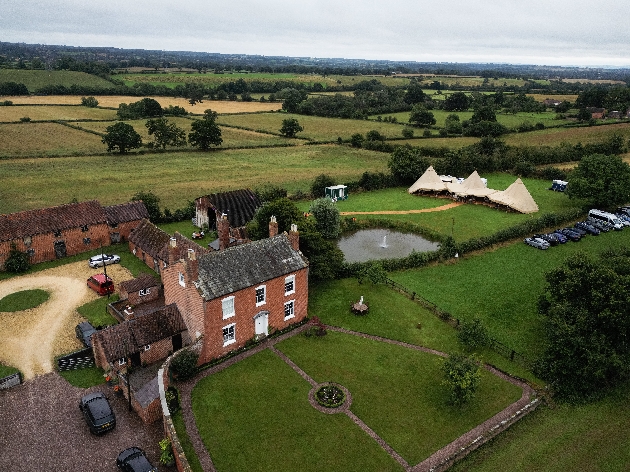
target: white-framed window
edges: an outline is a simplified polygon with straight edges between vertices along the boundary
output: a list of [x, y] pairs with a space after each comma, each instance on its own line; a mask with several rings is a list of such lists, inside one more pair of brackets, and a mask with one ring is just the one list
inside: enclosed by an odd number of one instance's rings
[[118, 360], [119, 367], [120, 366], [122, 366], [126, 364], [126, 359], [127, 358], [123, 357]]
[[139, 292], [139, 296], [144, 296], [150, 294], [150, 288], [145, 288], [147, 289], [141, 289]]
[[226, 326], [222, 329], [224, 342], [223, 346], [226, 346], [232, 344], [236, 342], [235, 337], [235, 323], [233, 323], [227, 326]]
[[165, 261], [161, 262], [163, 263], [163, 268], [166, 268], [167, 267], [167, 263]]
[[235, 309], [234, 304], [235, 298], [234, 296], [230, 296], [223, 299], [222, 300], [222, 309], [223, 319], [226, 319], [231, 317], [235, 315]]
[[295, 316], [294, 309], [295, 300], [291, 300], [285, 303], [284, 304], [284, 320], [287, 320], [294, 317]]
[[185, 287], [185, 281], [184, 274], [180, 272], [178, 273], [179, 283], [182, 287]]
[[266, 302], [266, 287], [267, 286], [263, 285], [255, 288], [255, 295], [256, 305], [257, 307], [265, 304]]
[[144, 351], [146, 351], [150, 350], [151, 346], [152, 345], [148, 344], [144, 346]]
[[285, 287], [285, 295], [289, 295], [295, 293], [295, 275], [291, 275], [287, 277], [286, 276], [284, 285]]

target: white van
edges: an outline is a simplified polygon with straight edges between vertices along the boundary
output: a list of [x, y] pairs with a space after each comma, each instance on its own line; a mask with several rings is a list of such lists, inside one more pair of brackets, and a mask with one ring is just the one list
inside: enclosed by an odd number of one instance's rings
[[588, 220], [593, 221], [602, 222], [606, 223], [610, 225], [616, 230], [622, 230], [624, 225], [616, 215], [596, 209], [591, 209], [588, 214]]

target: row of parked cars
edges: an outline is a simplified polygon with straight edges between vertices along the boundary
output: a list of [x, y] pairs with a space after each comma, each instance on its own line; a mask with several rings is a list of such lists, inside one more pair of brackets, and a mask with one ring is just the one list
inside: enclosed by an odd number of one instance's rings
[[606, 212], [595, 209], [590, 210], [585, 221], [578, 222], [572, 227], [561, 228], [549, 233], [541, 234], [536, 234], [529, 238], [525, 238], [524, 242], [533, 247], [544, 250], [556, 245], [565, 243], [570, 240], [576, 242], [586, 235], [598, 235], [602, 232], [606, 232], [614, 230], [620, 231], [625, 227], [630, 225], [630, 207], [619, 207], [615, 213]]

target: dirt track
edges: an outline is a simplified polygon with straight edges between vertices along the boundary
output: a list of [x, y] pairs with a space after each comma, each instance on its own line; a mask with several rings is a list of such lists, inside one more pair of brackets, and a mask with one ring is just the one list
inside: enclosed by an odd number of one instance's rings
[[[27, 275], [17, 277], [0, 282], [0, 299], [14, 292], [38, 288], [50, 292], [50, 297], [44, 304], [32, 309], [16, 312], [0, 312], [0, 361], [21, 370], [25, 379], [30, 379], [37, 375], [52, 372], [54, 356], [80, 348], [81, 344], [74, 335], [74, 327], [81, 319], [75, 308], [99, 297], [96, 293], [86, 287], [86, 281], [89, 276], [101, 270], [88, 268], [87, 262], [82, 261]], [[116, 285], [122, 281], [132, 278], [131, 274], [124, 268], [118, 265], [114, 265], [107, 268], [108, 275], [113, 279]]]
[[455, 202], [433, 208], [412, 210], [392, 211], [383, 210], [381, 211], [359, 212], [340, 212], [340, 215], [344, 216], [355, 215], [362, 215], [395, 214], [412, 214], [433, 212], [446, 210], [465, 204], [460, 202]]

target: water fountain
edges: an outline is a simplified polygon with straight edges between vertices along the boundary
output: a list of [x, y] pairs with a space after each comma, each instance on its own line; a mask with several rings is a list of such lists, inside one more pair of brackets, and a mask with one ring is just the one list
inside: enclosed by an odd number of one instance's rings
[[369, 260], [376, 260], [380, 259], [405, 257], [413, 251], [423, 252], [428, 251], [436, 251], [440, 245], [436, 242], [429, 241], [416, 234], [403, 233], [386, 229], [374, 229], [363, 229], [349, 235], [343, 236], [338, 242], [338, 247], [343, 251], [346, 262], [363, 262]]
[[385, 235], [384, 237], [383, 235], [383, 240], [381, 244], [380, 245], [381, 248], [386, 248], [388, 247], [386, 239], [387, 237], [387, 235]]

